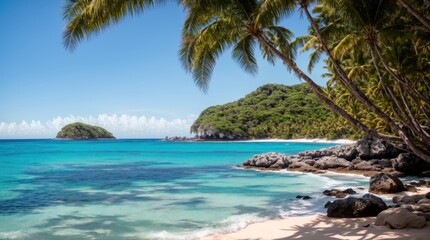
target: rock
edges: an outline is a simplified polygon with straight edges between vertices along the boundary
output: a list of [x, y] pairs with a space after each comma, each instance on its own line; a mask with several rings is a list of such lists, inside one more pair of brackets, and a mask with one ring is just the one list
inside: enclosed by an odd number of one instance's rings
[[394, 196], [393, 199], [393, 203], [395, 199], [397, 203], [401, 203], [399, 202], [406, 204], [413, 204], [419, 202], [420, 200], [425, 198], [425, 195], [421, 194], [421, 195], [402, 196]]
[[343, 191], [344, 193], [351, 194], [356, 194], [357, 192], [350, 188], [347, 188], [347, 189]]
[[393, 146], [393, 145], [383, 140], [379, 139], [375, 139], [365, 138], [365, 139], [358, 140], [356, 144], [356, 148], [358, 152], [358, 156], [363, 160], [389, 158], [396, 157], [401, 151]]
[[430, 213], [426, 213], [419, 212], [415, 213], [419, 216], [421, 216], [425, 217], [426, 221], [430, 221]]
[[377, 167], [373, 166], [370, 162], [362, 161], [362, 162], [355, 164], [354, 165], [354, 169], [358, 170], [369, 171], [376, 171], [377, 169]]
[[423, 204], [419, 204], [418, 208], [416, 210], [423, 212], [430, 212], [430, 204], [426, 204], [427, 203]]
[[387, 225], [393, 228], [399, 229], [408, 227], [415, 228], [423, 228], [426, 224], [426, 218], [423, 216], [419, 216], [403, 208], [392, 208], [387, 210], [380, 212], [377, 216], [375, 224], [377, 226], [382, 226]]
[[411, 192], [417, 192], [418, 191], [416, 187], [408, 184], [405, 185], [406, 191]]
[[312, 198], [309, 196], [305, 196], [299, 195], [295, 197], [298, 199], [300, 199], [307, 200]]
[[422, 199], [421, 199], [416, 203], [421, 204], [430, 204], [430, 199], [424, 198]]
[[383, 173], [378, 173], [371, 177], [370, 180], [369, 192], [378, 193], [395, 193], [400, 192], [406, 190], [402, 182], [396, 177]]
[[357, 158], [353, 160], [352, 159], [351, 163], [356, 164], [363, 162], [364, 162], [364, 161], [358, 158]]
[[425, 197], [428, 199], [430, 199], [430, 192], [429, 192], [425, 194]]
[[340, 200], [336, 200], [328, 206], [327, 211], [327, 217], [344, 218], [349, 218], [362, 217], [375, 216], [382, 211], [387, 209], [387, 206], [384, 201], [380, 198], [370, 194], [366, 194], [361, 198], [357, 198], [351, 197], [344, 199]]
[[330, 196], [335, 196], [337, 198], [343, 198], [347, 196], [347, 194], [356, 194], [356, 192], [350, 188], [349, 188], [345, 190], [334, 189], [328, 190], [323, 191], [323, 195]]
[[338, 168], [346, 168], [351, 166], [352, 164], [352, 163], [342, 158], [339, 158], [335, 156], [325, 156], [316, 161], [314, 167], [318, 169]]
[[243, 165], [244, 166], [258, 167], [265, 168], [285, 168], [288, 164], [286, 160], [286, 155], [280, 153], [270, 152], [271, 153], [258, 154], [253, 156], [249, 159], [244, 162]]
[[328, 208], [332, 203], [333, 202], [329, 201], [324, 205], [324, 208]]
[[419, 158], [408, 153], [400, 153], [397, 157], [393, 159], [392, 164], [392, 166], [395, 170], [409, 174], [418, 174], [422, 172], [425, 172], [430, 170], [430, 164]]

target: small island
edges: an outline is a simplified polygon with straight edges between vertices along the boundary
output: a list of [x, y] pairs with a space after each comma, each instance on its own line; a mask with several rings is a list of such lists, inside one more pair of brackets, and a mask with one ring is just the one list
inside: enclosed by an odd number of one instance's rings
[[86, 140], [107, 139], [115, 139], [115, 138], [112, 133], [101, 127], [95, 126], [90, 125], [79, 122], [69, 124], [65, 126], [57, 133], [56, 138], [60, 139], [79, 140]]

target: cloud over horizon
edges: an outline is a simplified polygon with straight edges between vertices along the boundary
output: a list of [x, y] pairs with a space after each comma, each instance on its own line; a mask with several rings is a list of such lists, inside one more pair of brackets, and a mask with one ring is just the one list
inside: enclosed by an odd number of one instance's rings
[[75, 122], [81, 122], [102, 127], [113, 133], [117, 138], [146, 138], [170, 136], [190, 136], [189, 131], [190, 127], [196, 118], [193, 114], [185, 118], [177, 118], [169, 120], [161, 117], [160, 118], [123, 114], [119, 115], [115, 114], [100, 114], [96, 117], [90, 116], [77, 116], [57, 117], [45, 122], [35, 120], [18, 122], [0, 122], [0, 138], [54, 138], [57, 132], [65, 125]]

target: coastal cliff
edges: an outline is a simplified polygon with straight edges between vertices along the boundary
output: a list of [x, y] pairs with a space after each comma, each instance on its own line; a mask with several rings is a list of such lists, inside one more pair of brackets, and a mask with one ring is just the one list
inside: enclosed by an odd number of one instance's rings
[[203, 111], [191, 127], [191, 132], [196, 134], [197, 138], [209, 140], [232, 140], [274, 138], [290, 139], [295, 138], [330, 138], [328, 139], [358, 137], [358, 135], [349, 125], [344, 123], [341, 119], [333, 114], [324, 106], [319, 102], [314, 94], [306, 84], [300, 84], [291, 86], [287, 86], [279, 84], [266, 84], [242, 98], [236, 101], [222, 105], [209, 107]]
[[79, 140], [84, 140], [105, 139], [115, 139], [115, 138], [112, 133], [103, 128], [82, 123], [78, 122], [70, 124], [69, 124], [65, 126], [57, 133], [56, 138], [62, 139]]

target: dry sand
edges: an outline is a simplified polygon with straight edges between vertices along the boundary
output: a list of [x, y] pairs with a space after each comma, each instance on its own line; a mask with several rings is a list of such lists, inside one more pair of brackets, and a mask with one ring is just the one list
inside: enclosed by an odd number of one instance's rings
[[[333, 239], [361, 240], [380, 239], [430, 240], [430, 222], [422, 229], [391, 229], [386, 226], [375, 226], [374, 224], [376, 217], [360, 218], [345, 218], [341, 219], [333, 218], [329, 218], [321, 214], [316, 215], [301, 217], [289, 217], [284, 219], [270, 220], [264, 222], [251, 224], [245, 228], [233, 233], [211, 236], [203, 238], [202, 240], [267, 240], [296, 239], [316, 240]], [[420, 188], [417, 194], [429, 192], [430, 188]]]

